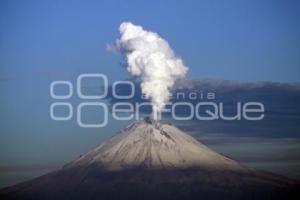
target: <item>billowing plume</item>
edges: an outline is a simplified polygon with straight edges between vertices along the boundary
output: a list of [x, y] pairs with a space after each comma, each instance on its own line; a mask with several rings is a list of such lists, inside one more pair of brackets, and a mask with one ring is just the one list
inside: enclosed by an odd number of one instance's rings
[[170, 96], [170, 91], [174, 84], [176, 79], [184, 77], [188, 69], [183, 63], [181, 59], [176, 56], [166, 40], [160, 37], [157, 33], [144, 30], [142, 26], [135, 25], [129, 22], [124, 22], [120, 25], [119, 29], [121, 36], [113, 46], [115, 50], [123, 55], [127, 63], [127, 70], [141, 81], [141, 89], [145, 96], [151, 100], [154, 119], [157, 119], [158, 115], [162, 110], [168, 101]]

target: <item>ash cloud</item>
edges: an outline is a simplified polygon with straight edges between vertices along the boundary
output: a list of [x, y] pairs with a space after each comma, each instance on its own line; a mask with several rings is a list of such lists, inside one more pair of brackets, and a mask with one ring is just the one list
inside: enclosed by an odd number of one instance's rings
[[[295, 137], [300, 138], [300, 84], [294, 84], [271, 82], [265, 82], [245, 83], [222, 80], [185, 80], [175, 84], [173, 88], [172, 93], [182, 92], [186, 94], [193, 92], [199, 93], [200, 92], [214, 91], [216, 95], [215, 100], [199, 99], [185, 99], [184, 102], [189, 102], [195, 105], [200, 101], [224, 102], [224, 112], [229, 115], [235, 112], [235, 108], [236, 102], [244, 102], [255, 101], [263, 103], [265, 107], [265, 119], [253, 122], [244, 120], [236, 121], [225, 121], [221, 120], [207, 121], [201, 121], [194, 119], [184, 123], [174, 122], [180, 128], [194, 135], [198, 135], [202, 133], [222, 133], [237, 136], [265, 137], [272, 138]], [[114, 98], [110, 92], [108, 96], [109, 103], [112, 105], [118, 102], [125, 102], [135, 103], [148, 102], [140, 96], [143, 94], [136, 82], [135, 89], [136, 87], [135, 96], [131, 99], [124, 100]], [[116, 93], [125, 95], [130, 93], [130, 88], [120, 85]], [[187, 112], [179, 107], [176, 111], [178, 115], [188, 116]], [[146, 107], [139, 111], [147, 114], [152, 112]], [[181, 99], [172, 98], [169, 102], [175, 102], [182, 101]], [[168, 120], [168, 113], [164, 117]]]

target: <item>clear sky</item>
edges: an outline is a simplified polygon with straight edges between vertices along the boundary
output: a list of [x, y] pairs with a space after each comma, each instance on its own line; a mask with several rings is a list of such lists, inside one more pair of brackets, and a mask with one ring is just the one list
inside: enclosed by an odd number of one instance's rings
[[[106, 50], [106, 45], [114, 42], [119, 36], [118, 27], [122, 21], [129, 21], [142, 26], [147, 30], [156, 32], [170, 43], [176, 54], [180, 56], [189, 68], [188, 79], [218, 79], [235, 80], [243, 82], [267, 81], [295, 83], [300, 81], [300, 1], [284, 0], [241, 0], [215, 1], [211, 0], [203, 1], [158, 1], [154, 0], [148, 1], [115, 1], [111, 0], [107, 1], [28, 0], [24, 1], [12, 0], [0, 0], [0, 161], [0, 165], [41, 164], [62, 164], [97, 144], [125, 125], [125, 122], [111, 123], [108, 127], [101, 129], [101, 135], [98, 129], [82, 129], [77, 126], [74, 119], [63, 123], [59, 123], [50, 119], [49, 114], [49, 105], [53, 102], [49, 94], [49, 84], [55, 80], [69, 80], [74, 83], [78, 75], [82, 73], [105, 73], [111, 80], [122, 80], [128, 77], [126, 70], [120, 66], [121, 58]], [[74, 98], [71, 103], [78, 104], [78, 99]]]
[[266, 81], [299, 82], [300, 78], [300, 42], [299, 38], [300, 32], [300, 1], [273, 0], [269, 1], [254, 0], [204, 1], [183, 1], [174, 3], [173, 1], [44, 1], [1, 1], [0, 12], [0, 37], [1, 78], [5, 78], [28, 75], [45, 72], [85, 70], [89, 68], [95, 68], [110, 74], [111, 78], [121, 78], [125, 73], [118, 67], [118, 61], [115, 56], [105, 50], [106, 45], [114, 41], [118, 36], [118, 27], [121, 22], [128, 21], [142, 25], [147, 29], [157, 32], [171, 44], [177, 54], [181, 56], [185, 62], [190, 67], [189, 78], [202, 78], [227, 79], [245, 81]]

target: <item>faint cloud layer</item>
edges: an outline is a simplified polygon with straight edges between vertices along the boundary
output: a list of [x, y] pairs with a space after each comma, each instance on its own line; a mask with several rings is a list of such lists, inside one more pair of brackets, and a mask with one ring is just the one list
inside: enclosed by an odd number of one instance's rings
[[[268, 82], [245, 83], [221, 80], [184, 80], [177, 83], [173, 92], [173, 94], [177, 92], [185, 93], [186, 97], [190, 92], [203, 93], [205, 98], [192, 100], [187, 98], [183, 100], [194, 104], [194, 105], [201, 101], [224, 102], [224, 112], [229, 115], [236, 113], [236, 102], [248, 102], [252, 101], [264, 103], [265, 108], [265, 116], [263, 120], [259, 121], [248, 121], [244, 120], [226, 121], [222, 120], [206, 121], [202, 121], [195, 119], [182, 123], [179, 121], [173, 121], [176, 125], [185, 130], [195, 134], [200, 132], [211, 133], [221, 133], [239, 136], [264, 137], [300, 137], [300, 84], [295, 84]], [[138, 102], [143, 102], [148, 101], [141, 98], [142, 93], [138, 85], [136, 83], [135, 88], [136, 89], [135, 96], [131, 99], [127, 100], [117, 99], [113, 97], [110, 87], [108, 98], [111, 105], [118, 102], [129, 102], [133, 103]], [[131, 88], [121, 85], [117, 89], [117, 94], [129, 94]], [[216, 96], [215, 100], [206, 100], [205, 95], [208, 92], [214, 92]], [[179, 115], [187, 115], [187, 110], [178, 108], [175, 112]], [[140, 110], [145, 113], [150, 113], [149, 107]], [[174, 99], [173, 97], [172, 102], [183, 101], [182, 99]], [[167, 119], [170, 116], [166, 115]]]

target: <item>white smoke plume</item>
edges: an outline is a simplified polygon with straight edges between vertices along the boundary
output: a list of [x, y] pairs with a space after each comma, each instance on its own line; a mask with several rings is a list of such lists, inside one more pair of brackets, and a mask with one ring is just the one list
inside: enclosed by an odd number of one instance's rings
[[155, 118], [156, 120], [168, 101], [170, 96], [170, 92], [177, 78], [182, 78], [186, 75], [188, 68], [184, 65], [182, 60], [176, 56], [166, 40], [160, 37], [157, 33], [144, 30], [142, 26], [135, 25], [130, 22], [124, 22], [120, 25], [119, 29], [121, 36], [113, 46], [114, 50], [122, 54], [126, 60], [127, 64], [127, 70], [141, 81], [141, 89], [145, 96], [151, 100], [154, 120]]

